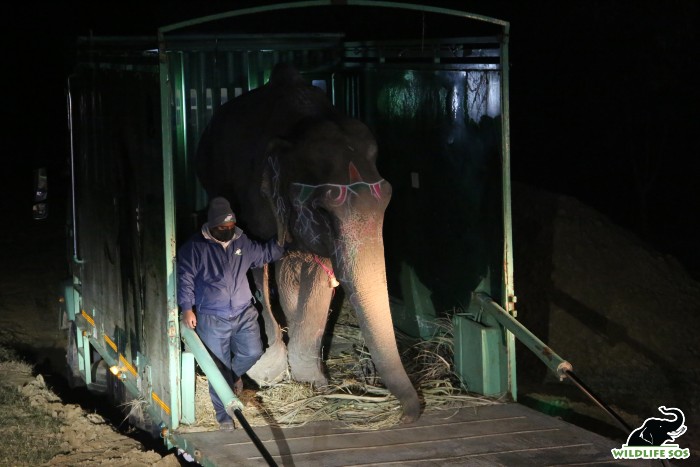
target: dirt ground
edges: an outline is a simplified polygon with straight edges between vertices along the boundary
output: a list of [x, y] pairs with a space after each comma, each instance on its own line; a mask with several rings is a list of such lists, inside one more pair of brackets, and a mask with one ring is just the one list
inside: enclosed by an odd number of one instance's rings
[[[519, 319], [572, 365], [578, 376], [635, 429], [646, 418], [660, 415], [657, 406], [677, 407], [685, 412], [688, 431], [676, 443], [692, 450], [691, 458], [700, 455], [700, 348], [695, 337], [700, 327], [700, 284], [689, 277], [674, 258], [659, 254], [629, 233], [575, 199], [515, 185], [513, 199], [516, 285]], [[59, 375], [63, 367], [65, 332], [58, 329], [59, 282], [66, 277], [63, 213], [57, 208], [46, 221], [31, 221], [27, 211], [3, 205], [3, 214], [19, 220], [13, 228], [0, 231], [0, 344], [19, 352], [34, 368], [0, 361], [0, 385], [19, 390], [27, 404], [26, 413], [38, 408], [56, 423], [38, 433], [54, 455], [42, 460], [47, 465], [142, 465], [177, 466], [182, 462], [174, 453], [147, 442], [124, 423], [118, 423], [80, 395], [67, 390]], [[598, 408], [587, 402], [571, 384], [557, 382], [528, 351], [518, 348], [520, 401], [615, 439], [622, 439], [623, 435]], [[0, 436], [6, 437], [12, 430], [33, 439], [42, 428], [28, 419], [23, 425], [0, 427]], [[37, 460], [1, 457], [0, 465], [37, 465]]]
[[[3, 229], [0, 235], [0, 362], [0, 406], [5, 413], [0, 415], [0, 437], [6, 440], [0, 454], [0, 466], [49, 466], [181, 466], [175, 453], [168, 453], [160, 443], [151, 442], [144, 446], [142, 434], [136, 432], [125, 423], [116, 423], [113, 414], [101, 411], [99, 401], [89, 399], [84, 391], [69, 390], [61, 376], [65, 363], [66, 330], [59, 330], [58, 312], [61, 280], [67, 277], [65, 262], [64, 215], [57, 202], [47, 220], [34, 221], [30, 218], [31, 206], [22, 212], [14, 206], [1, 206], [3, 219], [18, 219], [11, 229]], [[18, 364], [7, 358], [7, 348], [31, 365]], [[9, 391], [19, 390], [21, 398], [11, 398]], [[8, 406], [17, 413], [8, 415]], [[42, 420], [40, 412], [44, 412], [48, 417]], [[25, 407], [16, 407], [23, 402]]]
[[[700, 328], [700, 283], [690, 277], [675, 258], [661, 254], [601, 214], [573, 198], [549, 193], [515, 184], [513, 197], [515, 269], [515, 287], [518, 297], [518, 318], [563, 358], [572, 363], [577, 376], [606, 403], [614, 407], [634, 430], [648, 417], [665, 417], [657, 411], [659, 406], [678, 407], [686, 416], [687, 433], [675, 441], [682, 447], [690, 447], [694, 458], [700, 454], [700, 352], [697, 335]], [[570, 419], [618, 440], [622, 435], [620, 430], [606, 425], [610, 419], [598, 408], [587, 403], [582, 406], [580, 392], [571, 383], [559, 384], [530, 353], [519, 348], [518, 366], [521, 394], [538, 402], [552, 402], [570, 414]]]

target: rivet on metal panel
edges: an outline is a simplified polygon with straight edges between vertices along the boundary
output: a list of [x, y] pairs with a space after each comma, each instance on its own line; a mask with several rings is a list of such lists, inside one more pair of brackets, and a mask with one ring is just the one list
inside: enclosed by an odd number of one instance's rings
[[177, 338], [176, 324], [175, 321], [169, 321], [168, 324], [168, 336], [172, 342], [173, 341]]

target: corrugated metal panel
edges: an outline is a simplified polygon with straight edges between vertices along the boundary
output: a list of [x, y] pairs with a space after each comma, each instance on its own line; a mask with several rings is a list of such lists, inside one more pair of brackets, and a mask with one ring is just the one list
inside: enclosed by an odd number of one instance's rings
[[153, 392], [162, 400], [169, 400], [171, 390], [167, 366], [163, 369], [162, 362], [168, 362], [165, 260], [163, 237], [164, 223], [163, 202], [162, 155], [160, 135], [159, 86], [157, 67], [144, 63], [145, 67], [137, 69], [120, 66], [83, 67], [71, 82], [74, 107], [79, 110], [73, 117], [75, 144], [77, 233], [78, 255], [84, 262], [74, 267], [81, 283], [82, 307], [94, 321], [87, 329], [134, 378], [140, 377], [142, 394], [148, 399]]

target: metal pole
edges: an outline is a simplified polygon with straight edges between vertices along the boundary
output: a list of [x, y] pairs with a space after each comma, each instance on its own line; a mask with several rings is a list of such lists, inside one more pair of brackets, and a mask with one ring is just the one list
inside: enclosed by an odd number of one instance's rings
[[221, 400], [227, 412], [237, 409], [242, 410], [244, 406], [238, 398], [236, 397], [228, 383], [217, 367], [213, 359], [195, 331], [184, 325], [180, 327], [180, 333], [183, 340], [187, 345], [189, 350], [194, 356], [196, 360], [206, 375], [208, 380]]
[[627, 435], [633, 430], [624, 420], [585, 385], [576, 375], [571, 364], [559, 356], [495, 302], [488, 295], [481, 293], [475, 293], [475, 298], [479, 300], [486, 310], [502, 325], [511, 332], [527, 347], [533, 352], [554, 372], [559, 376], [561, 380], [568, 377], [585, 395], [615, 420]]
[[219, 370], [207, 349], [198, 336], [195, 331], [184, 325], [180, 327], [180, 333], [183, 340], [187, 345], [189, 350], [193, 355], [207, 377], [209, 382], [212, 386], [224, 405], [226, 412], [233, 417], [239, 420], [244, 429], [253, 442], [270, 466], [275, 466], [277, 465], [272, 457], [263, 444], [254, 432], [242, 413], [243, 405], [241, 401], [236, 397], [226, 380]]
[[627, 434], [631, 433], [632, 429], [627, 423], [595, 394], [577, 377], [573, 371], [569, 370], [565, 370], [564, 372], [579, 389], [603, 410], [610, 415]]
[[[595, 394], [577, 377], [573, 371], [565, 370], [566, 376], [588, 397], [597, 405], [615, 420], [625, 433], [629, 435], [631, 433], [632, 429], [615, 411], [606, 404]], [[666, 467], [671, 467], [666, 459], [660, 459], [661, 464]]]
[[475, 293], [474, 295], [479, 301], [486, 311], [508, 330], [515, 335], [516, 338], [535, 354], [555, 373], [562, 379], [566, 377], [565, 370], [573, 371], [572, 365], [558, 355], [536, 336], [500, 306], [489, 296], [483, 293]]
[[71, 183], [71, 199], [73, 247], [73, 261], [78, 264], [83, 263], [78, 257], [77, 228], [76, 197], [75, 163], [75, 153], [73, 123], [72, 95], [71, 90], [71, 80], [69, 76], [67, 83], [67, 103], [69, 135], [70, 159]]
[[[259, 450], [263, 457], [267, 462], [270, 467], [277, 467], [277, 464], [247, 421], [239, 409], [233, 409], [233, 416], [235, 416], [241, 424], [251, 440]], [[226, 412], [230, 414], [231, 416], [231, 412]]]

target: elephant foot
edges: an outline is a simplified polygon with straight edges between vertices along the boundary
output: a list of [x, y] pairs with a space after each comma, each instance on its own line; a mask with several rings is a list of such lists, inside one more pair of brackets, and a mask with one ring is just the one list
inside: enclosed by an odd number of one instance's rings
[[287, 349], [283, 342], [279, 340], [270, 347], [268, 347], [263, 355], [246, 374], [260, 386], [270, 386], [284, 380], [288, 373], [287, 362]]
[[328, 379], [320, 372], [316, 372], [314, 375], [305, 373], [292, 372], [291, 376], [294, 381], [309, 383], [313, 386], [317, 388], [322, 388], [328, 386]]
[[421, 414], [421, 405], [418, 397], [409, 397], [400, 400], [402, 407], [403, 411], [403, 415], [401, 419], [401, 424], [410, 424], [416, 422], [420, 418]]
[[411, 424], [417, 421], [420, 417], [420, 413], [416, 414], [409, 414], [405, 412], [404, 413], [400, 420], [400, 423], [405, 424]]
[[328, 386], [328, 381], [321, 368], [320, 361], [316, 360], [306, 361], [301, 361], [293, 358], [290, 354], [290, 366], [292, 379], [296, 381], [310, 383], [315, 387], [320, 388]]

